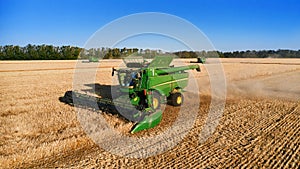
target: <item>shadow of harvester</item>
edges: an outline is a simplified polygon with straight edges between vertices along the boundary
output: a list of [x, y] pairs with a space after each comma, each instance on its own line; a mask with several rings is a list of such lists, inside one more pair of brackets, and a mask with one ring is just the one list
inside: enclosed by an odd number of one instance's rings
[[[85, 89], [80, 92], [81, 93], [74, 91], [66, 91], [63, 97], [59, 97], [59, 101], [60, 101], [66, 104], [77, 107], [91, 110], [95, 111], [102, 110], [98, 112], [103, 112], [115, 115], [116, 114], [123, 118], [121, 119], [126, 119], [130, 121], [136, 121], [136, 119], [132, 119], [130, 115], [135, 113], [139, 111], [134, 108], [135, 107], [129, 107], [128, 109], [128, 106], [116, 105], [114, 100], [121, 96], [122, 95], [119, 90], [120, 86], [118, 85], [113, 86], [111, 85], [104, 85], [98, 83], [94, 84], [86, 84], [86, 86], [90, 87], [89, 89]], [[122, 110], [122, 114], [121, 115], [120, 110]], [[88, 94], [83, 94], [83, 93], [87, 93]], [[127, 107], [127, 109], [125, 108], [123, 107]]]
[[[74, 91], [66, 91], [63, 97], [59, 97], [59, 101], [72, 106], [77, 106], [81, 108], [83, 108], [95, 110], [100, 110], [105, 111], [109, 113], [116, 114], [117, 112], [116, 108], [113, 106], [109, 104], [104, 104], [103, 102], [99, 102], [99, 99], [104, 100], [110, 101], [114, 98], [112, 97], [120, 94], [119, 93], [118, 91], [119, 87], [118, 85], [114, 86], [110, 85], [104, 85], [97, 83], [95, 84], [86, 84], [84, 85], [90, 87], [89, 89], [85, 89], [80, 92], [81, 93]], [[89, 94], [81, 94], [83, 93], [91, 93]], [[90, 95], [94, 93], [94, 96]], [[94, 105], [96, 101], [97, 105]], [[114, 94], [111, 93], [114, 92]]]

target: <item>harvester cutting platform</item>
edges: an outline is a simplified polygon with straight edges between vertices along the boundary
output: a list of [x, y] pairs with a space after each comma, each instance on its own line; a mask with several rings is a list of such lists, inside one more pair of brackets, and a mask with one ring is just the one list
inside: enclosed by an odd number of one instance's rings
[[[200, 72], [200, 65], [191, 65], [176, 67], [170, 65], [173, 59], [172, 57], [162, 56], [156, 56], [151, 63], [147, 64], [143, 62], [138, 63], [126, 62], [127, 68], [119, 69], [112, 68], [112, 77], [117, 73], [119, 84], [119, 95], [115, 98], [101, 98], [89, 96], [75, 92], [71, 92], [74, 100], [74, 96], [82, 102], [86, 102], [90, 100], [96, 100], [100, 109], [118, 110], [119, 114], [130, 121], [135, 122], [135, 124], [130, 133], [135, 133], [139, 131], [155, 127], [162, 121], [162, 114], [161, 105], [167, 103], [176, 106], [182, 105], [184, 100], [182, 93], [184, 88], [188, 85], [188, 80], [189, 74], [185, 71], [195, 69]], [[64, 97], [60, 98], [61, 101], [65, 102], [67, 92]]]

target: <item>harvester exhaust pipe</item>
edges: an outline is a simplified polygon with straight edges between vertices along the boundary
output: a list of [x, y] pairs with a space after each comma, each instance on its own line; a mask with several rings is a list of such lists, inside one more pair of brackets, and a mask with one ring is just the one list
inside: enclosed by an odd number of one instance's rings
[[112, 76], [114, 76], [114, 72], [117, 70], [113, 67], [112, 68]]

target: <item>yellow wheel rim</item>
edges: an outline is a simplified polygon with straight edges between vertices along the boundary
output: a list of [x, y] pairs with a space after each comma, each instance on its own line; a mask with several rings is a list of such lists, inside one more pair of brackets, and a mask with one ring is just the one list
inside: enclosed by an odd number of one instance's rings
[[156, 109], [157, 109], [159, 102], [157, 98], [153, 98], [153, 108]]
[[182, 102], [182, 97], [180, 96], [178, 96], [176, 102], [177, 100], [177, 104], [181, 104]]

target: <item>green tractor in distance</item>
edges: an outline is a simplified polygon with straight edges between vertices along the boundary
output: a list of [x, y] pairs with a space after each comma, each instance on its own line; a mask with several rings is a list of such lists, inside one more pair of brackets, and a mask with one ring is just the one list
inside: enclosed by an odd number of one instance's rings
[[190, 61], [190, 63], [200, 63], [205, 64], [206, 62], [206, 58], [204, 57], [199, 57], [198, 56], [197, 61]]
[[89, 62], [99, 62], [99, 58], [91, 56], [89, 58]]
[[150, 64], [144, 62], [134, 63], [126, 63], [127, 68], [121, 69], [116, 69], [112, 68], [112, 77], [117, 71], [120, 88], [121, 96], [114, 100], [114, 105], [124, 105], [124, 100], [129, 100], [129, 103], [138, 111], [132, 111], [128, 114], [122, 115], [126, 118], [132, 121], [137, 122], [131, 132], [134, 133], [146, 129], [152, 128], [159, 124], [162, 118], [162, 111], [160, 108], [161, 104], [169, 103], [175, 106], [180, 106], [183, 102], [184, 99], [182, 94], [183, 90], [188, 84], [189, 73], [185, 71], [195, 69], [200, 72], [200, 68], [199, 65], [192, 65], [176, 67], [169, 66], [173, 59], [173, 57], [161, 56], [156, 56]]

